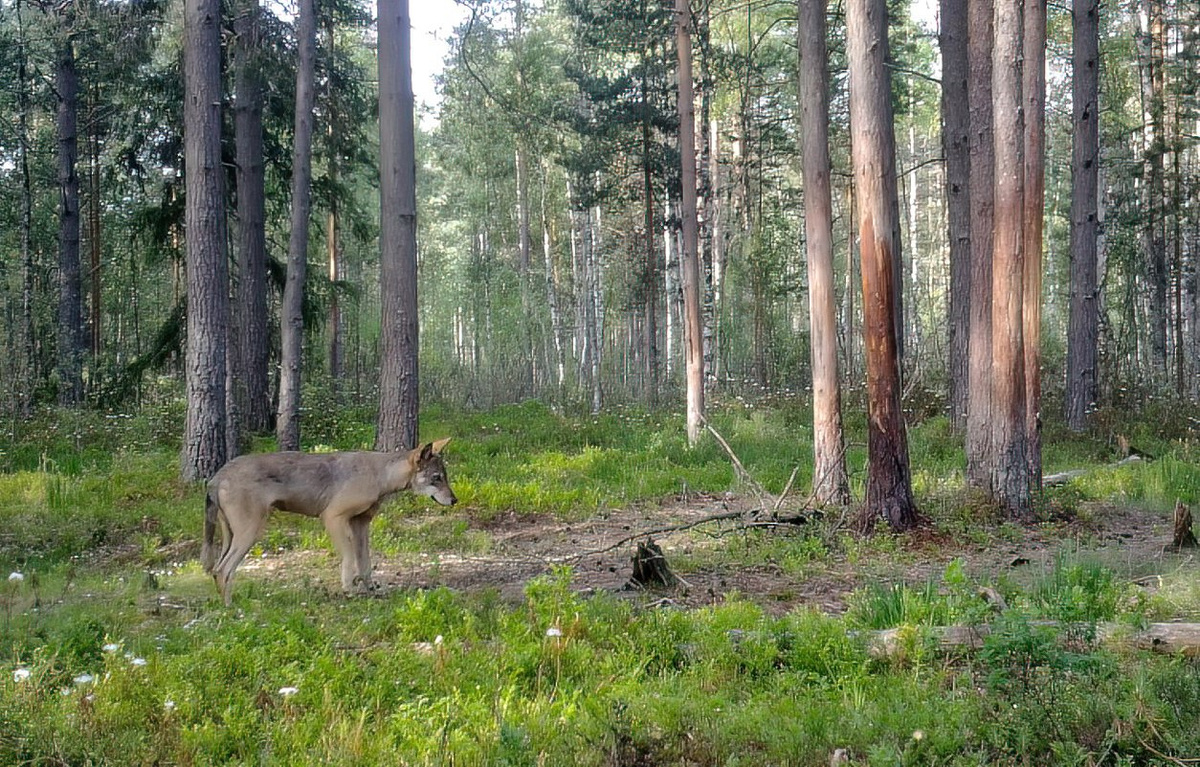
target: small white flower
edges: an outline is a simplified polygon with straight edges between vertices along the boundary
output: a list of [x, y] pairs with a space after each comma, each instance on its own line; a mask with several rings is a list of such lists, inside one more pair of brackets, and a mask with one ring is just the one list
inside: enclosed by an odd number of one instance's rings
[[92, 674], [84, 673], [79, 675], [74, 678], [74, 683], [77, 685], [83, 685], [88, 684], [93, 682], [95, 678]]
[[120, 645], [116, 643], [107, 643], [102, 646], [102, 651], [106, 653], [113, 653], [120, 649]]
[[60, 694], [65, 697], [70, 695], [73, 691], [72, 689], [67, 687], [60, 688]]
[[164, 703], [164, 709], [167, 711], [172, 711], [175, 709], [176, 705], [174, 701], [168, 698]]
[[923, 730], [917, 729], [912, 734], [912, 739], [915, 741], [920, 741], [925, 738], [925, 734]]
[[291, 686], [287, 686], [280, 688], [279, 693], [282, 697], [287, 697], [291, 696], [295, 694], [299, 691], [297, 687]]
[[442, 644], [444, 640], [443, 636], [439, 634], [435, 637], [434, 642], [435, 645], [440, 645]]
[[14, 571], [9, 574], [8, 579], [9, 582], [20, 582], [24, 581], [25, 577], [21, 572]]
[[560, 628], [553, 626], [548, 628], [546, 632], [546, 637], [557, 638], [562, 636], [562, 632]]
[[132, 666], [139, 667], [144, 666], [148, 663], [144, 658], [140, 657], [135, 657], [130, 660]]
[[30, 668], [18, 668], [14, 670], [13, 675], [14, 682], [21, 682], [29, 678], [31, 674]]

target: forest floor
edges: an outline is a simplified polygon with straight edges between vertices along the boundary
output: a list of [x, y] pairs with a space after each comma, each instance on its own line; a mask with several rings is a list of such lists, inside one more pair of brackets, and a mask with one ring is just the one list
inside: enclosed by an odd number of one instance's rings
[[[438, 551], [375, 554], [375, 578], [380, 594], [442, 586], [469, 592], [495, 589], [504, 601], [520, 602], [526, 583], [558, 566], [570, 566], [573, 588], [584, 593], [604, 591], [633, 598], [646, 592], [630, 582], [635, 542], [651, 537], [662, 547], [666, 559], [683, 583], [672, 589], [655, 589], [650, 596], [684, 608], [719, 603], [731, 592], [760, 605], [768, 614], [780, 615], [797, 608], [813, 608], [829, 614], [843, 614], [853, 593], [872, 582], [920, 584], [937, 581], [950, 563], [960, 558], [973, 580], [990, 584], [1006, 579], [1024, 583], [1053, 571], [1056, 559], [1065, 554], [1105, 566], [1153, 594], [1162, 576], [1200, 568], [1195, 555], [1169, 549], [1172, 531], [1169, 517], [1161, 511], [1109, 503], [1089, 503], [1068, 519], [1031, 525], [985, 523], [967, 532], [927, 526], [909, 535], [861, 537], [846, 530], [846, 517], [818, 519], [809, 524], [750, 529], [734, 520], [701, 521], [733, 511], [750, 513], [761, 506], [751, 498], [728, 494], [675, 498], [655, 507], [612, 508], [583, 521], [568, 521], [552, 515], [506, 513], [483, 521], [452, 515], [473, 537], [469, 547], [442, 546]], [[337, 564], [333, 551], [308, 547], [270, 551], [249, 559], [240, 569], [246, 579], [312, 580], [336, 588]], [[409, 516], [398, 522], [400, 529], [445, 524], [446, 514]], [[796, 558], [797, 549], [811, 554]]]

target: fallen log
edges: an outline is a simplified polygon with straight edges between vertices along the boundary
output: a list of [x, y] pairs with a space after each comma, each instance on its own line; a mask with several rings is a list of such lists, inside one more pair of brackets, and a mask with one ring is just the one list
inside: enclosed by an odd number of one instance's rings
[[[1187, 657], [1200, 657], [1200, 623], [1152, 623], [1139, 630], [1121, 623], [1103, 623], [1096, 626], [1096, 645], [1112, 649], [1139, 649], [1168, 654], [1178, 654]], [[871, 632], [867, 638], [869, 655], [879, 659], [890, 659], [902, 657], [915, 641], [927, 636], [937, 642], [940, 651], [950, 653], [980, 650], [993, 630], [989, 625], [983, 624], [976, 626], [902, 627]], [[1054, 621], [1037, 621], [1035, 626], [1069, 628], [1069, 625]]]
[[1115, 468], [1132, 463], [1137, 463], [1148, 460], [1140, 454], [1131, 454], [1121, 459], [1103, 467], [1095, 467], [1087, 469], [1075, 469], [1044, 476], [1042, 481], [1043, 487], [1050, 487], [1061, 486], [1072, 480], [1083, 476], [1097, 468]]

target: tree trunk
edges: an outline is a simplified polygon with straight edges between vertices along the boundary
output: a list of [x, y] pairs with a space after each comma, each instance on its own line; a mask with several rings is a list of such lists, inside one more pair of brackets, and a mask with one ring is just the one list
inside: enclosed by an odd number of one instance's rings
[[813, 499], [820, 504], [846, 505], [850, 499], [840, 401], [840, 381], [838, 375], [836, 301], [834, 293], [832, 207], [828, 136], [829, 114], [828, 90], [829, 86], [825, 0], [798, 0], [799, 97], [805, 214], [806, 251], [809, 291], [814, 433]]
[[566, 359], [563, 323], [560, 306], [557, 273], [553, 251], [551, 229], [548, 213], [546, 196], [549, 174], [548, 161], [543, 161], [541, 179], [540, 212], [541, 212], [543, 253], [545, 266], [545, 282], [548, 308], [550, 312], [555, 368], [555, 381], [559, 398], [561, 399], [566, 379], [565, 375]]
[[1040, 490], [1042, 471], [1042, 439], [1040, 411], [1041, 397], [1041, 357], [1040, 350], [1042, 303], [1043, 239], [1045, 196], [1045, 113], [1046, 91], [1045, 72], [1046, 0], [1024, 0], [1023, 99], [1025, 107], [1024, 156], [1024, 247], [1023, 328], [1026, 413], [1025, 432], [1027, 443], [1026, 456], [1029, 467], [1029, 481], [1031, 489]]
[[184, 0], [184, 74], [187, 97], [184, 106], [186, 193], [185, 224], [186, 228], [187, 336], [187, 411], [180, 472], [185, 481], [210, 478], [226, 460], [226, 351], [229, 315], [225, 209], [222, 179], [221, 148], [220, 3], [216, 0]]
[[1096, 401], [1098, 388], [1099, 295], [1097, 270], [1099, 138], [1098, 74], [1099, 70], [1099, 0], [1079, 0], [1073, 11], [1073, 115], [1072, 194], [1070, 240], [1070, 301], [1067, 352], [1066, 417], [1068, 428], [1080, 432], [1086, 427], [1088, 415]]
[[316, 29], [314, 0], [299, 0], [297, 31], [298, 52], [291, 196], [291, 224], [287, 273], [280, 319], [281, 355], [279, 402], [276, 430], [279, 450], [298, 450], [300, 446], [300, 419], [301, 373], [303, 346], [303, 304], [306, 277], [309, 224], [311, 205], [311, 181]]
[[1145, 171], [1143, 225], [1143, 244], [1147, 259], [1147, 277], [1150, 282], [1148, 300], [1148, 320], [1151, 379], [1157, 383], [1167, 380], [1167, 285], [1168, 281], [1164, 227], [1164, 162], [1165, 148], [1164, 125], [1164, 53], [1160, 44], [1163, 24], [1163, 8], [1161, 0], [1141, 0], [1142, 26], [1139, 41], [1139, 63], [1143, 109], [1143, 123]]
[[970, 293], [971, 289], [970, 118], [968, 95], [968, 47], [967, 0], [940, 0], [941, 33], [939, 39], [943, 64], [941, 104], [942, 120], [942, 142], [945, 161], [950, 271], [949, 336], [950, 420], [956, 430], [963, 431], [967, 422], [969, 383]]
[[885, 519], [894, 531], [907, 530], [917, 525], [917, 514], [912, 494], [905, 428], [902, 416], [894, 283], [897, 248], [896, 190], [894, 126], [890, 120], [890, 77], [886, 68], [888, 53], [886, 1], [882, 0], [849, 0], [846, 6], [852, 152], [859, 215], [867, 369], [868, 420], [868, 465], [866, 511], [868, 519]]
[[533, 335], [534, 319], [532, 315], [531, 276], [530, 272], [531, 258], [531, 219], [528, 187], [529, 183], [528, 155], [522, 140], [518, 138], [515, 153], [515, 177], [517, 196], [518, 243], [518, 258], [517, 271], [520, 284], [522, 314], [520, 324], [526, 366], [523, 370], [523, 385], [529, 387], [521, 396], [528, 396], [537, 385]]
[[656, 407], [658, 398], [657, 294], [658, 290], [657, 250], [655, 242], [655, 212], [653, 179], [651, 129], [650, 120], [652, 107], [648, 91], [648, 56], [643, 56], [641, 84], [642, 92], [642, 154], [644, 235], [644, 275], [642, 284], [644, 316], [643, 374], [646, 402], [649, 407]]
[[[327, 111], [326, 142], [328, 155], [328, 174], [331, 196], [326, 218], [326, 248], [327, 274], [330, 285], [330, 294], [327, 321], [328, 345], [328, 372], [334, 397], [339, 397], [344, 371], [344, 359], [345, 333], [342, 322], [342, 309], [340, 299], [340, 283], [343, 278], [342, 252], [340, 240], [340, 212], [338, 203], [340, 158], [335, 127], [338, 120], [346, 118], [339, 111], [339, 106], [331, 78], [327, 83], [326, 91]], [[331, 60], [336, 56], [336, 33], [334, 17], [330, 14], [326, 20], [326, 32]]]
[[39, 376], [35, 354], [33, 318], [33, 279], [34, 265], [31, 239], [33, 196], [31, 174], [29, 164], [29, 113], [30, 109], [28, 85], [27, 44], [25, 37], [20, 0], [16, 1], [15, 13], [18, 27], [18, 106], [19, 110], [18, 131], [22, 192], [20, 222], [20, 253], [22, 264], [22, 307], [21, 324], [23, 385], [19, 387], [19, 412], [22, 418], [32, 417], [33, 395]]
[[415, 448], [418, 435], [418, 334], [415, 152], [409, 8], [408, 0], [381, 0], [378, 12], [378, 44], [380, 143], [381, 254], [380, 269], [382, 315], [380, 367], [380, 402], [375, 449], [386, 451]]
[[971, 235], [970, 324], [968, 347], [969, 361], [968, 368], [969, 390], [966, 444], [966, 480], [969, 486], [991, 492], [991, 413], [990, 396], [992, 372], [992, 283], [994, 176], [992, 94], [993, 0], [968, 0], [968, 90], [970, 137], [970, 172], [969, 193], [971, 208], [970, 231]]
[[73, 8], [64, 9], [62, 37], [58, 47], [55, 71], [55, 91], [58, 97], [56, 130], [58, 146], [59, 212], [59, 287], [57, 349], [58, 385], [58, 402], [65, 406], [78, 406], [83, 399], [82, 360], [84, 346], [81, 287], [79, 178], [77, 172], [77, 112], [79, 84], [73, 42], [74, 29]]
[[263, 154], [263, 87], [258, 55], [261, 45], [259, 0], [244, 0], [238, 4], [234, 21], [235, 125], [238, 238], [236, 300], [230, 349], [236, 351], [234, 380], [236, 409], [243, 427], [252, 433], [263, 434], [272, 429], [272, 415], [269, 374], [268, 291], [266, 277], [264, 167]]
[[1029, 471], [1025, 430], [1025, 354], [1023, 340], [1024, 216], [1024, 121], [1022, 103], [1023, 0], [996, 0], [993, 81], [994, 114], [1006, 116], [995, 124], [994, 135], [995, 185], [992, 328], [992, 399], [991, 403], [993, 495], [1012, 517], [1026, 518], [1031, 511]]
[[698, 444], [704, 416], [703, 319], [701, 306], [697, 208], [697, 178], [695, 144], [695, 113], [693, 93], [691, 33], [692, 19], [688, 0], [676, 0], [675, 7], [676, 42], [678, 59], [678, 106], [680, 119], [679, 138], [682, 186], [681, 213], [681, 278], [684, 301], [683, 321], [686, 369], [686, 420], [689, 446]]
[[89, 217], [88, 221], [89, 267], [90, 350], [94, 366], [98, 366], [102, 347], [102, 320], [101, 221], [100, 210], [101, 206], [99, 118], [97, 111], [99, 97], [98, 86], [94, 84], [89, 111], [88, 131], [89, 179]]

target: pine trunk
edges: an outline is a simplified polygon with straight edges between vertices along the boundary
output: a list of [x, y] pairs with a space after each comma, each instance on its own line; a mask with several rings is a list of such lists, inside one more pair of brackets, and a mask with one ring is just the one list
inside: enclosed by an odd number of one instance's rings
[[884, 0], [849, 0], [846, 6], [852, 152], [858, 209], [864, 303], [863, 311], [867, 369], [868, 425], [868, 466], [866, 508], [868, 520], [883, 519], [896, 531], [911, 529], [918, 521], [913, 495], [901, 403], [896, 296], [897, 221], [894, 125], [891, 120], [886, 4]]
[[186, 355], [187, 409], [181, 466], [184, 481], [210, 478], [226, 460], [226, 401], [228, 321], [228, 267], [226, 259], [226, 230], [221, 149], [220, 3], [216, 0], [186, 0], [184, 8], [184, 73], [187, 97], [184, 106], [186, 212], [187, 351]]
[[1072, 191], [1070, 245], [1070, 301], [1067, 351], [1066, 418], [1068, 429], [1083, 431], [1097, 398], [1098, 387], [1099, 300], [1098, 287], [1098, 233], [1099, 110], [1098, 95], [1099, 51], [1099, 0], [1080, 0], [1073, 12], [1073, 116]]
[[234, 363], [237, 374], [234, 378], [236, 408], [242, 427], [252, 433], [263, 434], [272, 429], [269, 362], [268, 296], [266, 274], [264, 167], [263, 154], [263, 90], [258, 57], [261, 41], [259, 0], [245, 0], [238, 5], [234, 22], [234, 55], [235, 85], [234, 120], [237, 167], [236, 173], [238, 229], [237, 278], [230, 350], [236, 352]]
[[386, 451], [415, 448], [418, 436], [418, 336], [415, 147], [411, 61], [411, 36], [408, 0], [381, 0], [378, 10], [378, 66], [379, 70], [381, 246], [380, 271], [382, 312], [380, 366], [380, 401], [375, 449]]
[[832, 202], [828, 137], [829, 113], [829, 87], [825, 0], [798, 0], [799, 95], [806, 247], [809, 293], [814, 432], [813, 499], [820, 504], [846, 505], [850, 499], [842, 421], [837, 356], [837, 327], [833, 264]]
[[1012, 517], [1026, 518], [1031, 510], [1029, 471], [1025, 425], [1025, 354], [1023, 342], [1024, 216], [1024, 124], [1022, 101], [1023, 0], [996, 0], [993, 81], [994, 114], [1007, 116], [994, 124], [995, 171], [992, 331], [992, 398], [991, 402], [993, 495]]
[[689, 445], [694, 446], [699, 442], [704, 414], [703, 321], [701, 303], [698, 237], [695, 136], [695, 115], [692, 78], [691, 13], [688, 0], [675, 0], [675, 19], [678, 62], [678, 106], [680, 119], [679, 140], [682, 179], [680, 264], [684, 306], [683, 320], [686, 370], [686, 420]]
[[316, 33], [315, 0], [299, 0], [297, 31], [298, 50], [291, 194], [291, 220], [287, 272], [280, 318], [281, 352], [279, 403], [276, 428], [279, 450], [298, 450], [300, 446], [301, 371], [303, 347], [303, 307], [306, 277], [309, 224], [311, 205], [311, 177]]
[[77, 406], [83, 399], [82, 359], [83, 353], [83, 329], [80, 248], [80, 202], [77, 163], [78, 142], [77, 117], [79, 82], [76, 65], [73, 40], [73, 20], [63, 19], [63, 38], [59, 44], [55, 70], [55, 91], [58, 97], [56, 129], [58, 147], [59, 215], [59, 283], [57, 355], [59, 405]]
[[950, 421], [959, 432], [966, 428], [969, 392], [970, 293], [971, 289], [970, 118], [968, 95], [968, 47], [967, 0], [940, 0], [941, 31], [939, 39], [943, 64], [941, 104], [942, 120], [942, 142], [945, 162], [950, 272], [949, 335]]
[[1026, 413], [1025, 423], [1030, 489], [1040, 490], [1042, 473], [1041, 386], [1041, 355], [1040, 351], [1042, 308], [1043, 243], [1045, 192], [1045, 90], [1046, 0], [1024, 0], [1023, 82], [1022, 86], [1025, 109], [1024, 151], [1024, 247], [1023, 328]]
[[992, 91], [993, 0], [968, 0], [968, 79], [970, 180], [969, 184], [971, 248], [969, 356], [968, 370], [969, 390], [966, 443], [966, 481], [970, 486], [990, 492], [992, 488], [991, 430], [992, 328], [992, 281], [994, 178]]

